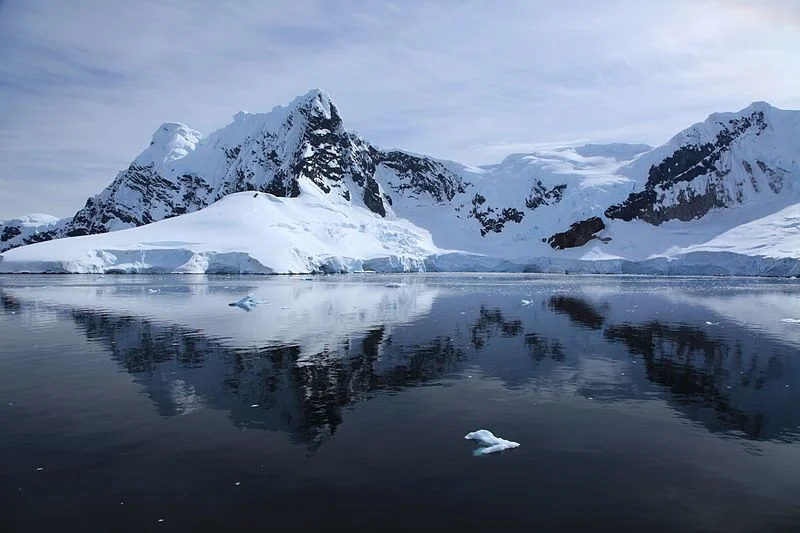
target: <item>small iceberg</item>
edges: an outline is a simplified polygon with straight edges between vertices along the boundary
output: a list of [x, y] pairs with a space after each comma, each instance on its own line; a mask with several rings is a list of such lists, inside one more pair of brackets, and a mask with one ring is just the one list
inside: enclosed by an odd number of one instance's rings
[[251, 310], [256, 306], [263, 303], [265, 301], [257, 299], [251, 294], [246, 296], [235, 302], [230, 303], [227, 305], [234, 307], [238, 307], [247, 311]]
[[499, 452], [508, 449], [519, 447], [519, 443], [507, 440], [497, 437], [492, 433], [486, 429], [482, 429], [477, 431], [471, 432], [464, 436], [465, 439], [474, 441], [482, 446], [472, 453], [476, 456], [486, 455]]

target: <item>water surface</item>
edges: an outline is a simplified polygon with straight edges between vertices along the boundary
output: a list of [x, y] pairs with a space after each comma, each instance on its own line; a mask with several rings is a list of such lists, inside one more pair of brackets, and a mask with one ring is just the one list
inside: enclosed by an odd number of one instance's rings
[[[4, 531], [154, 531], [307, 530], [347, 527], [357, 530], [481, 530], [503, 526], [522, 531], [800, 531], [800, 322], [800, 284], [787, 280], [505, 275], [325, 276], [321, 277], [89, 276], [0, 276], [0, 528]], [[497, 455], [476, 457], [464, 434], [483, 427], [522, 445]], [[248, 293], [265, 302], [248, 312], [228, 305]]]

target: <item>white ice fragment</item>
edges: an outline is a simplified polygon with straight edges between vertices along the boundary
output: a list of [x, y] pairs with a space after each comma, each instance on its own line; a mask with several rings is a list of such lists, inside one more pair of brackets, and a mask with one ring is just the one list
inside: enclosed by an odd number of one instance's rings
[[782, 319], [779, 321], [783, 323], [796, 324], [800, 324], [800, 319], [786, 318]]
[[476, 449], [473, 453], [477, 456], [499, 452], [504, 450], [519, 447], [519, 443], [507, 440], [497, 437], [488, 430], [482, 429], [467, 434], [464, 438], [468, 440], [472, 440], [480, 444], [481, 448]]
[[160, 292], [160, 289], [148, 289], [148, 293], [155, 294]]
[[400, 288], [406, 285], [406, 283], [402, 283], [392, 282], [393, 283], [389, 283], [385, 284], [385, 287], [390, 288]]
[[522, 299], [521, 302], [523, 306], [531, 305], [534, 302], [531, 300]]
[[719, 325], [719, 322], [714, 322], [706, 321], [705, 324], [708, 325]]
[[229, 303], [229, 307], [230, 306], [238, 307], [247, 311], [251, 310], [256, 306], [265, 303], [261, 300], [257, 299], [251, 294], [246, 296], [235, 302]]
[[42, 467], [38, 467], [37, 466], [36, 471], [42, 471], [45, 469]]
[[235, 486], [240, 486], [240, 482], [238, 481], [236, 481], [235, 484]]
[[255, 408], [259, 407], [260, 404], [254, 404], [250, 405], [251, 408]]

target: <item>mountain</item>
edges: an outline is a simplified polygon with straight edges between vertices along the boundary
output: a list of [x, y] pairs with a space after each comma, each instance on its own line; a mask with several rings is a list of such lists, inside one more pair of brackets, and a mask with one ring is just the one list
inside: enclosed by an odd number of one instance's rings
[[[339, 111], [325, 92], [314, 90], [265, 114], [238, 113], [229, 125], [205, 137], [180, 123], [165, 123], [156, 130], [149, 147], [70, 220], [55, 221], [20, 232], [15, 224], [2, 227], [0, 250], [56, 238], [94, 235], [154, 224], [155, 228], [118, 238], [71, 241], [48, 248], [49, 252], [5, 252], [3, 270], [14, 270], [15, 257], [46, 257], [57, 262], [61, 253], [79, 242], [86, 254], [121, 246], [147, 249], [155, 233], [164, 233], [163, 242], [183, 241], [169, 235], [183, 225], [163, 220], [201, 211], [231, 194], [249, 191], [283, 199], [284, 211], [293, 212], [307, 200], [355, 216], [368, 235], [386, 235], [378, 226], [399, 223], [424, 246], [394, 249], [397, 240], [389, 239], [383, 249], [384, 259], [400, 258], [413, 268], [452, 269], [566, 269], [584, 271], [661, 271], [672, 273], [686, 256], [706, 257], [696, 269], [718, 273], [740, 273], [742, 266], [726, 270], [727, 261], [709, 251], [730, 248], [732, 254], [763, 258], [752, 270], [772, 272], [769, 261], [785, 261], [775, 272], [789, 274], [800, 257], [800, 250], [752, 241], [748, 246], [729, 246], [725, 238], [742, 237], [734, 228], [750, 224], [747, 234], [775, 240], [757, 227], [773, 227], [778, 216], [790, 238], [798, 228], [792, 219], [777, 214], [800, 203], [800, 192], [795, 182], [800, 174], [800, 112], [780, 110], [759, 101], [736, 113], [717, 113], [683, 131], [658, 148], [637, 144], [587, 144], [509, 155], [500, 164], [472, 167], [397, 150], [382, 150], [345, 128]], [[345, 269], [365, 259], [376, 260], [375, 254], [359, 258], [346, 239], [333, 246], [297, 250], [307, 258], [292, 266], [312, 271], [331, 267], [328, 257], [339, 256]], [[221, 233], [236, 212], [190, 218], [193, 224], [212, 217]], [[225, 242], [213, 242], [197, 248], [178, 246], [189, 255], [230, 248]], [[73, 268], [118, 268], [108, 262], [73, 263]], [[293, 231], [302, 226], [304, 215], [301, 210], [290, 223]], [[281, 261], [260, 265], [268, 271], [281, 271]], [[260, 226], [276, 227], [267, 219], [253, 218]], [[313, 238], [324, 240], [319, 227], [310, 231]], [[232, 221], [229, 231], [241, 231], [243, 227]], [[468, 254], [447, 253], [443, 250], [462, 250]]]
[[0, 251], [24, 244], [28, 244], [51, 239], [61, 234], [61, 229], [72, 219], [61, 219], [47, 214], [31, 213], [17, 218], [0, 221]]
[[0, 264], [0, 272], [7, 271], [10, 264], [15, 271], [79, 272], [90, 273], [119, 272], [178, 273], [214, 272], [219, 273], [253, 273], [257, 274], [317, 272], [336, 273], [368, 269], [386, 271], [423, 271], [425, 258], [442, 252], [434, 245], [429, 232], [402, 219], [382, 219], [366, 209], [335, 201], [304, 177], [298, 181], [299, 194], [298, 198], [279, 198], [267, 193], [251, 192], [233, 193], [199, 211], [126, 230], [54, 240], [11, 250]]

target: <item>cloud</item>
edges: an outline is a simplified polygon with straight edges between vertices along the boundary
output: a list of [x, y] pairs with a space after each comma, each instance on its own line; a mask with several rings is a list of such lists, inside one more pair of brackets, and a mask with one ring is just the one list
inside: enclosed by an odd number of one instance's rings
[[719, 7], [732, 10], [735, 14], [755, 22], [766, 24], [796, 26], [800, 25], [800, 4], [795, 0], [711, 0], [719, 5]]
[[796, 75], [800, 34], [790, 22], [799, 20], [795, 1], [684, 0], [662, 3], [623, 0], [507, 1], [502, 3], [431, 1], [338, 2], [321, 0], [236, 1], [146, 0], [135, 2], [8, 0], [0, 5], [0, 188], [15, 193], [0, 195], [0, 218], [37, 210], [68, 216], [102, 188], [146, 146], [159, 123], [178, 120], [206, 133], [226, 124], [237, 110], [266, 111], [314, 87], [326, 88], [343, 114], [346, 125], [382, 146], [398, 147], [473, 164], [496, 162], [517, 146], [582, 139], [658, 143], [712, 112], [738, 109], [757, 99], [783, 107], [800, 107], [800, 79]]

